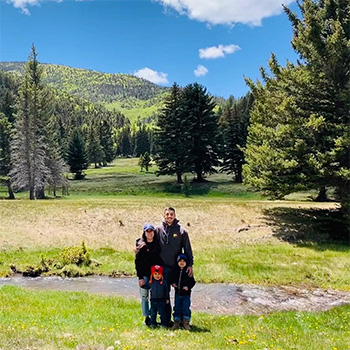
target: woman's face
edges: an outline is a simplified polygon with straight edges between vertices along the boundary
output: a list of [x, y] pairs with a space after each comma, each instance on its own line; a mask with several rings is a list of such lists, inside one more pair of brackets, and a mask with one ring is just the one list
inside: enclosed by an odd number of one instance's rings
[[152, 242], [154, 237], [154, 231], [151, 229], [149, 229], [145, 231], [145, 235], [148, 242]]

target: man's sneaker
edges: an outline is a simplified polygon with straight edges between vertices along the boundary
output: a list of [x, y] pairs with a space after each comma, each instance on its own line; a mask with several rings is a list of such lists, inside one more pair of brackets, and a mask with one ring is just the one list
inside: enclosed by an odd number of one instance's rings
[[146, 317], [144, 322], [146, 326], [150, 326], [150, 317], [148, 316]]
[[190, 327], [189, 320], [183, 319], [183, 328], [186, 330], [190, 330]]
[[180, 322], [178, 321], [174, 321], [173, 325], [171, 329], [173, 330], [177, 330], [180, 329]]

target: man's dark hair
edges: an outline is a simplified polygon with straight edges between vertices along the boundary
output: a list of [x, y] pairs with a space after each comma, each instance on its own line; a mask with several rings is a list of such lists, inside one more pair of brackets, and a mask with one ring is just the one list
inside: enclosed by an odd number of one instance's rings
[[167, 211], [173, 211], [175, 214], [175, 209], [172, 207], [167, 207], [164, 209], [164, 213]]

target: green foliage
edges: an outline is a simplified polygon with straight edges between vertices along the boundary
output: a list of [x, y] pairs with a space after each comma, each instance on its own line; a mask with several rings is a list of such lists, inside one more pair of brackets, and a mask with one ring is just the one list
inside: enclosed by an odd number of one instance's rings
[[184, 175], [184, 180], [182, 185], [181, 183], [181, 190], [183, 194], [185, 197], [189, 197], [191, 193], [192, 187], [188, 179], [187, 175]]
[[250, 110], [253, 102], [253, 95], [249, 92], [246, 96], [236, 101], [231, 95], [226, 103], [221, 106], [219, 112], [219, 126], [222, 137], [222, 146], [221, 150], [222, 158], [222, 165], [220, 171], [230, 174], [234, 174], [235, 182], [242, 182], [242, 167], [245, 161], [244, 156], [243, 149], [246, 145], [248, 130]]
[[185, 172], [190, 170], [190, 163], [188, 160], [188, 151], [190, 147], [191, 140], [187, 135], [187, 128], [185, 123], [186, 119], [182, 110], [182, 92], [179, 86], [175, 82], [171, 88], [171, 92], [167, 97], [165, 101], [165, 106], [162, 111], [158, 116], [157, 123], [157, 128], [155, 132], [156, 153], [154, 158], [158, 166], [157, 175], [171, 175], [176, 174], [178, 183], [182, 183], [182, 174]]
[[299, 2], [302, 18], [285, 8], [293, 27], [294, 33], [292, 43], [294, 48], [303, 60], [296, 66], [289, 63], [283, 69], [277, 62], [276, 57], [272, 55], [269, 66], [273, 76], [269, 77], [262, 68], [262, 76], [267, 85], [249, 83], [255, 98], [254, 108], [251, 117], [252, 126], [249, 131], [248, 144], [245, 152], [247, 163], [245, 167], [246, 182], [267, 193], [280, 197], [298, 189], [323, 188], [330, 185], [335, 187], [345, 215], [349, 214], [350, 192], [349, 162], [350, 156], [350, 97], [349, 93], [350, 85], [350, 34], [349, 27], [350, 19], [349, 2], [328, 0], [320, 2], [311, 0]]
[[81, 245], [81, 246], [68, 247], [64, 249], [63, 250], [60, 255], [61, 260], [64, 266], [67, 265], [74, 264], [78, 266], [83, 266], [81, 265], [89, 266], [91, 263], [91, 258], [90, 253], [86, 246], [85, 242], [83, 241]]
[[81, 179], [85, 177], [83, 170], [88, 168], [88, 155], [86, 149], [84, 140], [79, 130], [74, 130], [71, 140], [68, 147], [67, 158], [67, 163], [70, 167], [70, 172], [75, 174], [75, 179]]
[[217, 116], [213, 111], [215, 104], [212, 100], [205, 87], [196, 83], [187, 85], [184, 89], [182, 102], [183, 114], [186, 119], [186, 124], [183, 131], [183, 137], [191, 140], [190, 148], [186, 150], [183, 156], [187, 156], [192, 165], [192, 170], [196, 175], [196, 181], [200, 182], [204, 181], [204, 175], [216, 172], [215, 166], [219, 166], [218, 153], [218, 120]]
[[[160, 106], [163, 95], [167, 90], [167, 88], [159, 86], [144, 79], [138, 78], [132, 75], [122, 74], [109, 74], [95, 71], [73, 68], [61, 65], [43, 64], [44, 71], [43, 82], [56, 90], [96, 103], [101, 103], [110, 110], [117, 109], [126, 114], [130, 111], [132, 119], [136, 120], [138, 116], [148, 118], [157, 111]], [[24, 63], [20, 62], [0, 62], [0, 70], [22, 74], [24, 70]]]
[[11, 169], [10, 173], [11, 181], [14, 187], [20, 189], [29, 189], [29, 199], [41, 198], [45, 197], [44, 189], [47, 183], [55, 184], [64, 183], [63, 177], [64, 167], [64, 163], [61, 156], [56, 150], [56, 145], [53, 141], [54, 137], [54, 129], [50, 127], [51, 119], [51, 97], [47, 89], [42, 82], [42, 67], [38, 61], [36, 49], [33, 45], [28, 60], [23, 80], [19, 89], [19, 96], [16, 108], [17, 112], [14, 136], [11, 141]]
[[150, 166], [151, 168], [151, 158], [148, 152], [145, 152], [140, 158], [140, 164], [142, 170], [144, 167], [147, 173]]
[[159, 168], [158, 175], [166, 175], [176, 174], [178, 183], [182, 183], [182, 174], [186, 172], [192, 172], [196, 173], [198, 182], [204, 181], [203, 175], [217, 171], [213, 168], [219, 164], [218, 157], [218, 131], [217, 118], [213, 111], [215, 105], [212, 101], [205, 88], [197, 83], [187, 85], [182, 91], [175, 82], [163, 110], [158, 117], [156, 135], [156, 150], [155, 159]]

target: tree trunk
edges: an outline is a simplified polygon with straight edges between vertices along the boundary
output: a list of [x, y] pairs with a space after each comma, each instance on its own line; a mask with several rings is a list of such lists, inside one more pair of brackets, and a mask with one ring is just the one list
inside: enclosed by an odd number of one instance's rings
[[179, 184], [183, 183], [182, 178], [182, 173], [180, 172], [178, 172], [176, 173], [177, 177], [177, 183]]
[[40, 187], [42, 188], [38, 188], [36, 191], [36, 198], [39, 199], [45, 199], [45, 192], [44, 187]]
[[242, 175], [242, 171], [239, 171], [239, 170], [235, 172], [235, 182], [238, 183], [242, 183], [243, 181]]
[[319, 191], [318, 195], [315, 199], [315, 201], [320, 202], [325, 202], [329, 200], [327, 196], [327, 190], [325, 186], [323, 185], [321, 185], [319, 189]]
[[9, 198], [10, 199], [15, 199], [15, 197], [14, 193], [12, 189], [10, 180], [8, 180], [7, 183]]
[[30, 188], [29, 191], [29, 198], [30, 200], [34, 200], [35, 199], [34, 192], [34, 188]]
[[197, 178], [196, 176], [196, 182], [205, 182], [205, 181], [204, 179], [201, 171], [197, 172], [196, 173]]

